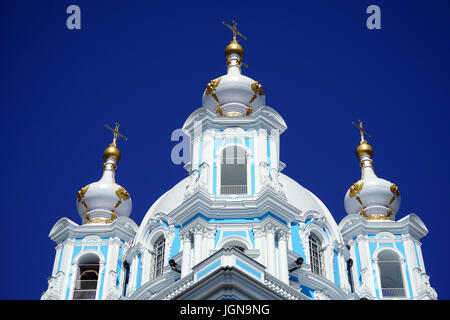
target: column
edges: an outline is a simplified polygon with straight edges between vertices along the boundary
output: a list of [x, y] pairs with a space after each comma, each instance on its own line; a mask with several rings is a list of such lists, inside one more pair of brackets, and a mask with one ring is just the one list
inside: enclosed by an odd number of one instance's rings
[[189, 274], [191, 269], [190, 265], [190, 261], [191, 257], [190, 258], [191, 250], [191, 235], [188, 231], [181, 236], [183, 243], [182, 263], [181, 276], [182, 278]]
[[278, 243], [279, 257], [279, 274], [280, 280], [287, 284], [289, 284], [289, 275], [288, 271], [287, 254], [287, 244], [288, 234], [284, 231], [282, 230], [278, 232], [279, 245]]
[[[418, 285], [415, 271], [415, 268], [419, 268], [417, 258], [414, 247], [413, 238], [409, 235], [403, 235], [402, 237], [404, 246], [405, 256], [407, 263], [408, 269], [407, 267], [406, 271], [409, 275], [409, 280], [410, 278], [412, 291], [413, 296], [418, 296]], [[406, 282], [404, 284], [405, 292], [410, 290], [409, 289], [407, 281], [407, 277], [405, 277]]]
[[257, 249], [259, 250], [259, 254], [256, 260], [260, 263], [264, 265], [265, 265], [264, 259], [263, 259], [265, 255], [264, 254], [263, 244], [262, 237], [262, 231], [258, 229], [253, 229], [255, 240], [255, 249]]
[[272, 129], [269, 136], [270, 150], [270, 154], [271, 168], [269, 169], [273, 169], [278, 170], [279, 166], [279, 147], [278, 149], [279, 143], [279, 131], [275, 129]]
[[213, 165], [213, 151], [214, 139], [212, 130], [208, 130], [203, 133], [202, 154], [202, 160], [201, 158], [202, 163], [206, 163], [208, 164], [207, 179], [206, 183], [208, 192], [212, 193], [212, 187]]
[[256, 141], [255, 142], [255, 153], [256, 151], [255, 160], [255, 184], [256, 182], [255, 190], [257, 193], [261, 192], [262, 187], [264, 178], [263, 170], [261, 169], [262, 163], [268, 164], [269, 160], [267, 157], [267, 133], [265, 129], [259, 128], [257, 134], [255, 137]]
[[202, 243], [204, 228], [198, 225], [197, 225], [194, 230], [194, 266], [201, 262], [202, 254]]
[[204, 259], [208, 258], [211, 246], [211, 239], [215, 238], [214, 237], [214, 231], [207, 230], [203, 235], [202, 248], [202, 250], [201, 261], [206, 260]]
[[[73, 270], [72, 259], [74, 244], [71, 240], [67, 240], [63, 242], [63, 249], [60, 268], [59, 271], [60, 271], [64, 272], [65, 276], [62, 283], [63, 283], [60, 293], [61, 294], [60, 299], [65, 300], [66, 298], [67, 289], [70, 288], [70, 287], [72, 283], [69, 283], [68, 279], [70, 278], [70, 275]], [[76, 276], [77, 275], [72, 275], [71, 282], [72, 282], [74, 276]]]
[[271, 225], [267, 226], [266, 225], [267, 249], [267, 271], [271, 274], [275, 276], [275, 227]]

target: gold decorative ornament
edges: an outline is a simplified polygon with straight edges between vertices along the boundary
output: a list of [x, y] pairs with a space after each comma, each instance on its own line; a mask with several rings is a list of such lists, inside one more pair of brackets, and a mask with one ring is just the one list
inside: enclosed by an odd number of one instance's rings
[[210, 81], [206, 86], [205, 94], [207, 95], [211, 94], [218, 104], [220, 104], [219, 100], [215, 93], [213, 93], [217, 88], [221, 80], [221, 77], [218, 78]]
[[107, 224], [112, 223], [112, 220], [108, 219], [99, 218], [95, 218], [93, 219], [88, 221], [87, 224], [98, 223], [103, 223]]
[[254, 95], [249, 102], [249, 104], [253, 102], [257, 97], [257, 95], [261, 95], [260, 96], [264, 95], [264, 93], [262, 85], [257, 82], [259, 81], [256, 81], [251, 84], [251, 88], [254, 93]]
[[92, 273], [94, 273], [98, 278], [98, 272], [95, 270], [85, 270], [85, 271], [81, 273], [80, 278], [87, 274]]
[[85, 208], [88, 209], [87, 205], [83, 199], [86, 194], [86, 193], [89, 188], [89, 186], [86, 186], [82, 188], [78, 191], [77, 200], [77, 201], [82, 203]]
[[[111, 169], [111, 170], [116, 171], [116, 169], [117, 167], [115, 163], [110, 163]], [[108, 164], [106, 163], [104, 163], [103, 166], [103, 170], [105, 170]], [[119, 156], [120, 158], [120, 155]]]
[[390, 187], [390, 190], [393, 195], [393, 196], [390, 201], [389, 204], [389, 205], [393, 203], [392, 202], [395, 200], [396, 196], [397, 198], [400, 197], [400, 194], [398, 186], [396, 186], [393, 182]]
[[246, 110], [246, 116], [249, 116], [252, 112], [252, 108], [248, 107]]
[[381, 214], [372, 214], [374, 215], [366, 216], [365, 219], [368, 220], [390, 220], [389, 217]]
[[349, 193], [350, 197], [354, 197], [361, 192], [362, 188], [363, 188], [364, 182], [359, 183], [357, 182], [350, 187], [350, 191]]
[[364, 207], [362, 210], [361, 208], [360, 215], [362, 216], [366, 218], [367, 218], [366, 210]]
[[239, 112], [229, 112], [227, 113], [223, 116], [228, 116], [226, 117], [233, 116], [241, 116], [241, 117], [245, 115]]
[[114, 211], [112, 211], [111, 216], [111, 220], [115, 220], [118, 216], [117, 215]]
[[122, 198], [124, 200], [126, 200], [130, 199], [130, 196], [128, 192], [121, 186], [119, 186], [115, 193], [116, 195], [119, 199], [115, 206], [116, 209], [122, 202]]
[[358, 202], [362, 205], [363, 204], [361, 200], [358, 195], [361, 191], [363, 187], [364, 183], [364, 182], [359, 183], [357, 182], [350, 187], [349, 194], [350, 197], [355, 197]]
[[223, 111], [221, 107], [220, 106], [216, 108], [216, 113], [221, 114], [219, 115], [223, 116]]

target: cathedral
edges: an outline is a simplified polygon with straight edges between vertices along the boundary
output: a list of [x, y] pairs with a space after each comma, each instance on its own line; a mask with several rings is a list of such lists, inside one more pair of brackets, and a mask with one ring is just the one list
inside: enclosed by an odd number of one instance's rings
[[288, 128], [281, 115], [266, 104], [263, 85], [242, 74], [244, 51], [236, 36], [244, 37], [234, 25], [224, 24], [233, 31], [233, 39], [225, 49], [227, 73], [207, 83], [202, 100], [202, 107], [192, 112], [183, 125], [183, 132], [190, 137], [190, 161], [185, 165], [188, 175], [153, 203], [139, 226], [130, 216], [132, 209], [131, 195], [116, 180], [116, 170], [121, 157], [117, 144], [119, 138], [127, 139], [119, 131], [119, 125], [108, 127], [113, 133], [113, 141], [103, 152], [103, 173], [99, 181], [89, 184], [78, 191], [76, 205], [81, 221], [80, 225], [68, 218], [59, 219], [50, 231], [49, 238], [56, 243], [54, 262], [47, 289], [40, 298], [47, 300], [278, 300], [328, 300], [437, 299], [437, 294], [430, 284], [423, 259], [420, 240], [429, 232], [421, 219], [414, 213], [396, 221], [401, 201], [399, 188], [393, 183], [377, 176], [374, 167], [372, 146], [368, 144], [362, 122], [354, 123], [361, 135], [360, 144], [356, 148], [355, 171], [360, 166], [361, 178], [348, 188], [344, 201], [347, 216], [338, 224], [326, 206], [318, 197], [282, 172], [285, 166], [280, 160], [280, 135]]

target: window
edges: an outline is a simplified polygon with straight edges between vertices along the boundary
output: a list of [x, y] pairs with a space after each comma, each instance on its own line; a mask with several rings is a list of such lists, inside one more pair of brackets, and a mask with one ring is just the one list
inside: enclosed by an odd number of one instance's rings
[[154, 246], [154, 273], [153, 278], [155, 278], [162, 274], [163, 269], [164, 265], [164, 260], [165, 244], [165, 240], [164, 236], [161, 236], [156, 242]]
[[97, 285], [99, 272], [99, 257], [93, 254], [89, 254], [80, 258], [78, 265], [77, 278], [75, 282], [75, 286], [73, 296], [73, 300], [94, 300], [96, 296]]
[[310, 260], [311, 267], [311, 271], [316, 274], [323, 276], [322, 258], [321, 249], [321, 244], [320, 240], [314, 235], [312, 233], [309, 237]]
[[247, 155], [244, 149], [237, 146], [231, 146], [224, 149], [222, 153], [221, 174], [221, 194], [247, 194]]
[[130, 269], [129, 265], [127, 261], [124, 261], [123, 266], [124, 266], [125, 278], [123, 286], [122, 296], [126, 296], [126, 292], [129, 280], [129, 273]]
[[378, 256], [378, 265], [380, 273], [380, 278], [383, 298], [398, 297], [406, 297], [403, 282], [400, 260], [400, 258], [396, 252], [390, 250], [386, 250], [381, 252]]

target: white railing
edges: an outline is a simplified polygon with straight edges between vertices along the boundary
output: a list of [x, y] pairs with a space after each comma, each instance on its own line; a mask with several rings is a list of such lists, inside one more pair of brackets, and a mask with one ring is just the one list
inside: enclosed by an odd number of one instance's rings
[[229, 195], [234, 194], [247, 194], [247, 185], [221, 185], [221, 194], [225, 194]]
[[91, 300], [95, 299], [96, 293], [97, 284], [97, 280], [77, 280], [75, 284], [75, 287], [73, 296], [72, 300]]
[[402, 297], [406, 297], [405, 290], [404, 288], [382, 288], [382, 292], [383, 298], [391, 298]]

